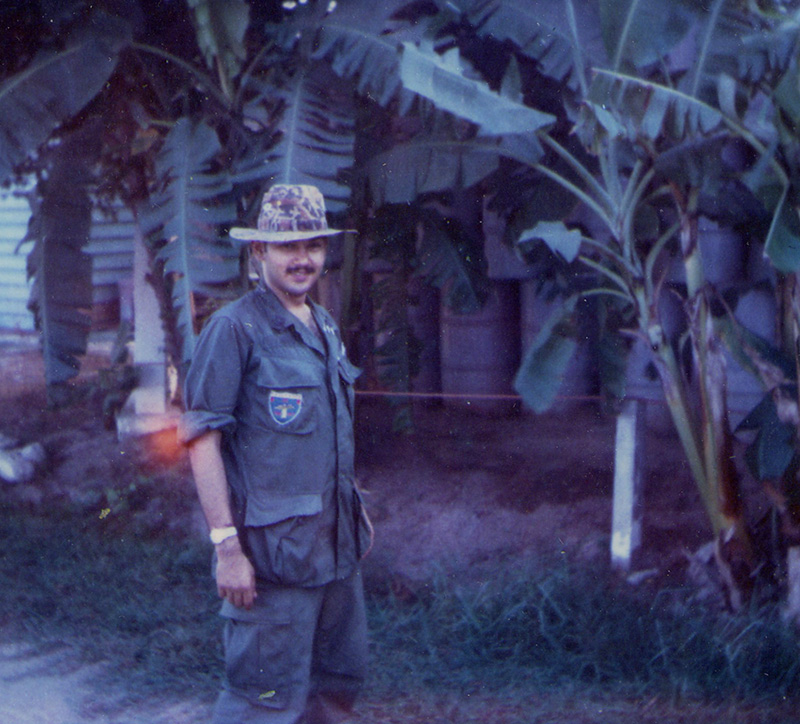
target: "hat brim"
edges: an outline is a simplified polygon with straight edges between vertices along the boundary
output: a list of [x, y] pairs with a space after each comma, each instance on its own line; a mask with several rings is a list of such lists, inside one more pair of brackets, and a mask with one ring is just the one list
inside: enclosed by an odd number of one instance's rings
[[355, 230], [343, 230], [335, 229], [279, 232], [268, 232], [250, 228], [232, 227], [229, 232], [229, 236], [234, 239], [247, 242], [288, 243], [295, 241], [325, 237], [347, 233], [351, 233]]

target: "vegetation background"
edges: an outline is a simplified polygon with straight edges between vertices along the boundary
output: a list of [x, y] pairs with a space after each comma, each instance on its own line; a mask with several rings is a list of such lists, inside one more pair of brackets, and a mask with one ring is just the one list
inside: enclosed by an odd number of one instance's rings
[[[798, 346], [800, 328], [798, 155], [800, 10], [784, 0], [544, 0], [290, 1], [192, 0], [105, 2], [39, 0], [0, 4], [7, 39], [0, 57], [0, 176], [4, 182], [32, 181], [28, 263], [48, 395], [14, 400], [30, 414], [7, 425], [20, 439], [45, 434], [51, 457], [44, 487], [17, 487], [10, 493], [5, 542], [17, 557], [5, 575], [25, 571], [23, 583], [7, 586], [9, 625], [20, 615], [32, 631], [82, 630], [119, 652], [128, 676], [156, 656], [142, 691], [187, 660], [202, 673], [210, 660], [191, 618], [155, 626], [143, 596], [156, 564], [162, 589], [201, 604], [200, 557], [188, 543], [191, 515], [169, 515], [188, 503], [178, 466], [144, 472], [153, 461], [110, 446], [100, 456], [105, 393], [122, 394], [124, 385], [110, 373], [82, 392], [74, 381], [87, 342], [90, 266], [84, 251], [93, 206], [128, 205], [138, 219], [137, 240], [150, 253], [150, 282], [159, 295], [171, 362], [180, 377], [205, 314], [247, 287], [246, 258], [224, 236], [231, 223], [252, 223], [262, 188], [275, 181], [310, 181], [323, 188], [333, 218], [359, 230], [339, 251], [342, 327], [384, 387], [407, 392], [420, 361], [408, 311], [420, 282], [436, 287], [451, 311], [477, 310], [490, 294], [482, 227], [487, 209], [502, 219], [507, 241], [554, 312], [525, 353], [514, 383], [540, 426], [577, 349], [589, 345], [595, 391], [611, 409], [624, 398], [627, 354], [643, 344], [660, 384], [683, 457], [663, 469], [655, 491], [670, 491], [671, 515], [663, 537], [677, 542], [682, 526], [710, 539], [707, 559], [658, 553], [641, 574], [650, 583], [636, 591], [598, 574], [601, 544], [577, 534], [587, 548], [565, 546], [561, 528], [601, 514], [601, 496], [580, 506], [580, 492], [608, 480], [605, 460], [571, 489], [589, 441], [556, 434], [545, 457], [529, 458], [541, 433], [523, 424], [436, 422], [404, 441], [425, 451], [425, 436], [449, 451], [444, 490], [468, 492], [474, 516], [451, 517], [457, 496], [417, 519], [437, 522], [419, 561], [468, 552], [482, 531], [547, 531], [561, 567], [537, 559], [534, 573], [512, 571], [517, 582], [435, 580], [374, 579], [377, 662], [375, 687], [407, 669], [415, 684], [445, 684], [461, 705], [505, 685], [574, 686], [647, 716], [639, 696], [654, 702], [735, 702], [725, 716], [759, 717], [762, 704], [776, 717], [797, 681], [796, 633], [778, 614], [800, 541]], [[745, 274], [720, 280], [704, 255], [699, 231], [708, 221], [738, 238]], [[761, 382], [765, 397], [738, 429], [732, 429], [727, 393], [729, 356]], [[398, 473], [407, 487], [390, 485], [389, 467], [376, 477], [375, 495], [442, 490], [438, 475]], [[764, 328], [749, 328], [736, 313], [739, 302], [753, 290], [768, 294], [775, 314]], [[413, 551], [406, 510], [378, 504], [394, 553]], [[552, 489], [540, 468], [571, 493], [568, 516], [535, 496]], [[526, 722], [539, 699], [527, 690], [526, 704], [494, 714]], [[519, 519], [498, 517], [487, 501], [535, 507]], [[82, 395], [83, 413], [44, 409]], [[379, 284], [363, 270], [377, 259], [386, 271]], [[522, 535], [506, 550], [518, 558], [528, 539]], [[550, 468], [556, 448], [569, 468]], [[135, 584], [132, 590], [114, 577], [123, 570]], [[621, 646], [620, 631], [637, 645]]]

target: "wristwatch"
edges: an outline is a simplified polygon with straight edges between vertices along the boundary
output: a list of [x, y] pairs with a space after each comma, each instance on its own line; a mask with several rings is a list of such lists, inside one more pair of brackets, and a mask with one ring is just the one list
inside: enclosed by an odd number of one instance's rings
[[228, 539], [237, 535], [237, 529], [233, 526], [226, 526], [228, 527], [211, 528], [209, 538], [214, 545], [218, 545]]

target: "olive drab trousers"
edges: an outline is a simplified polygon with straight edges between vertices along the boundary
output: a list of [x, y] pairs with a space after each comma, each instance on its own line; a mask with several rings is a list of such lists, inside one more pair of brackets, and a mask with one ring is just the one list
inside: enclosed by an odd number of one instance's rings
[[365, 677], [367, 664], [366, 618], [361, 574], [358, 569], [351, 577], [313, 588], [288, 587], [269, 584], [259, 585], [257, 598], [251, 610], [237, 608], [225, 601], [220, 614], [226, 619], [224, 636], [226, 684], [217, 701], [212, 718], [213, 724], [333, 724], [346, 719]]

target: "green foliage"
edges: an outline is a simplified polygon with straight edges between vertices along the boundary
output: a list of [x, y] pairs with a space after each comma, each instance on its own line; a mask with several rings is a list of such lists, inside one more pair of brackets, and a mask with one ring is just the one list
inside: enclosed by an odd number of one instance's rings
[[[413, 284], [421, 282], [442, 289], [445, 304], [457, 312], [469, 312], [478, 310], [485, 299], [487, 292], [482, 266], [483, 260], [480, 240], [455, 219], [445, 217], [432, 207], [419, 205], [387, 205], [380, 208], [369, 224], [366, 235], [371, 239], [370, 256], [388, 263], [388, 269], [371, 288], [376, 323], [374, 353], [380, 381], [393, 391], [410, 391], [413, 377], [418, 374], [422, 345], [415, 335], [409, 315], [414, 301]], [[402, 400], [395, 421], [395, 429], [408, 429], [411, 424], [408, 400]]]
[[328, 60], [333, 71], [343, 78], [353, 80], [358, 93], [375, 101], [382, 106], [386, 106], [396, 99], [400, 100], [401, 107], [408, 107], [411, 95], [403, 90], [398, 62], [398, 49], [401, 43], [420, 37], [426, 27], [424, 23], [393, 21], [392, 17], [408, 4], [407, 0], [388, 0], [378, 3], [367, 0], [344, 0], [337, 4], [335, 12], [328, 15], [320, 26], [316, 47], [313, 54], [315, 58]]
[[756, 430], [755, 440], [748, 446], [745, 458], [752, 473], [758, 480], [769, 480], [780, 479], [786, 472], [795, 455], [795, 427], [784, 422], [779, 418], [775, 403], [771, 396], [767, 396], [739, 423], [737, 431]]
[[231, 192], [232, 187], [229, 176], [214, 169], [220, 146], [216, 133], [207, 125], [184, 118], [177, 122], [166, 139], [156, 162], [157, 173], [162, 180], [161, 190], [151, 196], [143, 214], [142, 226], [157, 254], [171, 283], [172, 304], [175, 311], [182, 344], [182, 361], [191, 360], [195, 339], [192, 295], [199, 292], [214, 295], [217, 285], [236, 278], [239, 272], [239, 250], [230, 241], [219, 236], [219, 226], [234, 221], [236, 214]]
[[755, 433], [746, 450], [745, 459], [752, 474], [760, 481], [778, 480], [794, 472], [791, 466], [796, 457], [797, 438], [796, 415], [786, 413], [796, 407], [797, 385], [795, 361], [759, 335], [754, 333], [739, 323], [731, 314], [718, 322], [727, 347], [738, 362], [755, 377], [760, 379], [766, 391], [764, 398], [741, 421], [737, 427], [737, 433]]
[[514, 387], [528, 406], [536, 412], [543, 412], [552, 405], [566, 373], [567, 367], [577, 347], [576, 336], [574, 329], [573, 314], [578, 298], [572, 297], [565, 303], [555, 309], [524, 355], [523, 359], [514, 381]]
[[194, 12], [197, 40], [208, 66], [217, 65], [223, 90], [230, 92], [231, 79], [238, 75], [246, 55], [244, 40], [249, 22], [249, 6], [245, 0], [187, 0], [189, 6]]
[[273, 157], [263, 170], [264, 175], [272, 183], [304, 183], [318, 186], [325, 197], [327, 209], [334, 212], [345, 209], [349, 198], [349, 188], [340, 176], [341, 171], [352, 166], [354, 150], [354, 109], [350, 89], [324, 66], [303, 67], [289, 79], [285, 87], [272, 89], [284, 101], [285, 109], [276, 127], [281, 136], [272, 151]]
[[491, 690], [515, 685], [543, 689], [567, 686], [644, 695], [702, 696], [714, 700], [731, 696], [768, 701], [790, 695], [800, 682], [800, 665], [795, 654], [799, 635], [773, 608], [749, 611], [737, 616], [714, 613], [696, 605], [687, 591], [666, 591], [652, 600], [594, 571], [542, 566], [515, 577], [501, 575], [480, 585], [452, 585], [439, 580], [412, 602], [372, 598], [370, 611], [379, 685], [390, 688], [423, 684], [437, 688], [468, 687], [478, 681]]
[[388, 150], [375, 155], [366, 163], [365, 172], [368, 178], [372, 196], [377, 204], [407, 203], [426, 193], [440, 192], [452, 189], [473, 187], [498, 169], [502, 156], [532, 160], [541, 158], [541, 147], [535, 137], [516, 136], [502, 139], [460, 138], [451, 134], [447, 121], [442, 121], [433, 132], [418, 135], [408, 141], [395, 144]]
[[432, 45], [415, 46], [407, 41], [403, 47], [400, 69], [402, 83], [407, 89], [434, 102], [438, 108], [462, 118], [467, 118], [479, 128], [482, 135], [522, 134], [533, 133], [553, 123], [554, 117], [521, 103], [521, 91], [504, 84], [500, 93], [493, 92], [485, 82], [467, 77], [469, 70], [464, 64], [456, 47], [441, 55], [435, 52]]
[[[417, 208], [403, 205], [398, 207], [387, 205], [378, 211], [369, 224], [369, 236], [372, 241], [369, 251], [371, 257], [385, 263], [386, 271], [371, 285], [370, 294], [374, 311], [375, 326], [373, 348], [377, 374], [381, 383], [393, 392], [409, 392], [413, 381], [419, 370], [420, 345], [413, 332], [409, 316], [411, 275], [417, 231]], [[408, 399], [391, 398], [396, 409], [392, 426], [398, 431], [406, 431], [411, 428], [411, 411]]]
[[[606, 130], [611, 136], [625, 134], [634, 140], [641, 136], [650, 141], [666, 136], [671, 139], [678, 139], [711, 133], [722, 125], [724, 117], [720, 110], [678, 90], [664, 87], [658, 83], [637, 77], [599, 70], [597, 78], [591, 89], [590, 98], [598, 106], [595, 110], [601, 123], [606, 122]], [[613, 126], [603, 116], [603, 112], [609, 109], [616, 122]]]
[[[369, 691], [467, 690], [479, 682], [484, 689], [501, 691], [513, 686], [532, 695], [557, 690], [616, 693], [640, 698], [658, 696], [701, 697], [714, 702], [731, 696], [759, 704], [795, 696], [800, 682], [800, 663], [797, 658], [798, 632], [770, 606], [730, 616], [696, 604], [690, 590], [641, 591], [592, 570], [545, 562], [530, 570], [500, 572], [480, 584], [457, 583], [441, 578], [419, 585], [417, 595], [404, 601], [368, 590], [368, 609], [372, 651]], [[94, 680], [107, 702], [124, 696], [129, 702], [186, 695], [210, 699], [219, 686], [221, 671], [221, 631], [207, 545], [176, 534], [144, 535], [129, 526], [115, 527], [95, 511], [53, 506], [39, 515], [9, 507], [0, 521], [0, 542], [5, 553], [0, 561], [0, 617], [9, 630], [45, 644], [56, 641], [69, 646], [87, 660], [104, 662], [104, 674]]]
[[113, 698], [114, 684], [122, 685], [125, 696], [146, 698], [154, 694], [173, 695], [182, 690], [209, 697], [218, 685], [221, 656], [219, 626], [216, 617], [216, 595], [211, 580], [207, 546], [183, 540], [153, 539], [128, 532], [115, 535], [106, 532], [106, 521], [85, 511], [80, 518], [75, 511], [61, 511], [41, 518], [27, 513], [6, 511], [0, 529], [0, 539], [5, 551], [0, 569], [0, 584], [4, 593], [0, 601], [0, 618], [34, 641], [66, 641], [89, 661], [113, 662], [103, 677], [94, 683], [106, 691], [105, 702]]
[[442, 290], [444, 302], [449, 308], [460, 313], [474, 312], [481, 307], [488, 297], [488, 285], [485, 280], [483, 250], [479, 239], [454, 219], [445, 218], [432, 210], [423, 210], [421, 219], [424, 231], [414, 262], [415, 273], [426, 282]]
[[41, 337], [46, 381], [51, 392], [60, 384], [75, 376], [79, 368], [78, 356], [85, 354], [90, 324], [89, 312], [92, 303], [91, 258], [82, 250], [88, 241], [91, 223], [91, 202], [88, 190], [91, 182], [90, 167], [99, 150], [96, 134], [97, 128], [91, 126], [62, 139], [61, 143], [44, 154], [48, 165], [48, 173], [31, 193], [32, 213], [27, 234], [23, 242], [34, 241], [34, 246], [28, 257], [28, 275], [33, 281], [28, 305], [32, 312]]
[[[599, 0], [598, 5], [603, 38], [610, 55], [610, 64], [616, 68], [632, 65], [636, 69], [661, 61], [686, 35], [690, 28], [690, 17], [683, 2], [656, 3], [645, 0]], [[659, 28], [655, 34], [653, 28]]]
[[542, 240], [553, 252], [558, 253], [566, 262], [573, 262], [577, 257], [583, 240], [581, 232], [576, 229], [570, 229], [561, 221], [539, 221], [535, 226], [520, 233], [517, 243], [522, 245], [528, 243], [532, 240]]
[[589, 64], [601, 64], [606, 55], [600, 34], [600, 23], [593, 2], [584, 0], [541, 0], [536, 3], [520, 3], [513, 0], [459, 0], [452, 4], [465, 13], [481, 38], [511, 42], [516, 49], [537, 61], [543, 73], [559, 82], [564, 82], [574, 91], [587, 86], [585, 67]]
[[0, 87], [0, 181], [4, 181], [44, 143], [56, 129], [81, 111], [105, 86], [116, 66], [118, 54], [129, 30], [123, 24], [99, 15], [93, 29], [74, 33], [61, 49], [43, 48], [24, 69], [4, 80]]

